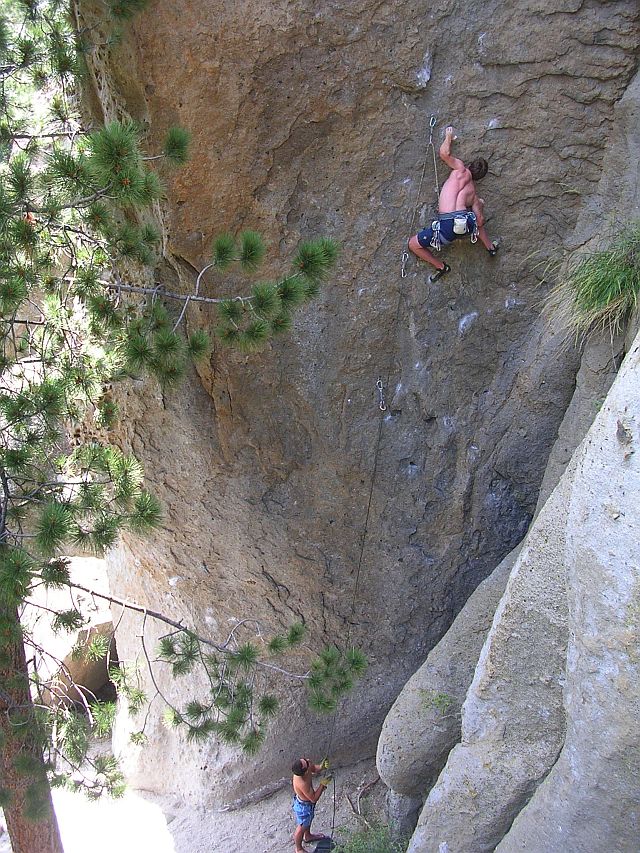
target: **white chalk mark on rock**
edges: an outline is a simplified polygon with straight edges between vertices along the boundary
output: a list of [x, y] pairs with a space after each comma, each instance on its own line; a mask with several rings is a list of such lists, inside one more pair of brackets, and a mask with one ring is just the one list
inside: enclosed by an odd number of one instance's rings
[[423, 63], [417, 73], [418, 88], [425, 88], [431, 78], [432, 64], [432, 57], [429, 51], [423, 56]]
[[475, 321], [478, 317], [478, 311], [474, 311], [463, 316], [460, 320], [458, 324], [458, 331], [460, 336], [464, 336], [464, 335]]

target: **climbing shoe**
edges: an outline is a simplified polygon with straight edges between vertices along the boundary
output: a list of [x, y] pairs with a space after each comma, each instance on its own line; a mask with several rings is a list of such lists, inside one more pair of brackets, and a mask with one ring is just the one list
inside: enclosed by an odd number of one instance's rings
[[499, 244], [494, 242], [494, 245], [492, 249], [487, 250], [490, 255], [490, 256], [494, 257], [497, 253], [499, 249]]
[[451, 267], [445, 262], [443, 268], [437, 271], [429, 276], [429, 282], [433, 283], [443, 276], [451, 271]]

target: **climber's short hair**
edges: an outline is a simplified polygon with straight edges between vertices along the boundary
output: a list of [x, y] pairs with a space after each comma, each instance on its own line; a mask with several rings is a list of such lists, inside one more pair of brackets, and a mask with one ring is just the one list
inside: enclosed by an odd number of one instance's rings
[[309, 768], [309, 759], [297, 759], [292, 765], [291, 769], [294, 775], [300, 776], [304, 776]]
[[470, 171], [474, 181], [481, 180], [488, 173], [488, 163], [486, 159], [482, 158], [476, 158], [465, 165]]

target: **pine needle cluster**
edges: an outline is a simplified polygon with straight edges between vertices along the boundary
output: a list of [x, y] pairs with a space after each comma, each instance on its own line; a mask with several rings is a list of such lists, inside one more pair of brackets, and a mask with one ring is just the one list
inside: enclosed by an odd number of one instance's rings
[[130, 714], [134, 715], [140, 712], [149, 699], [144, 691], [140, 686], [140, 680], [139, 673], [135, 667], [130, 667], [121, 665], [109, 668], [109, 675], [110, 681], [114, 684], [117, 689], [119, 697], [125, 701]]
[[187, 741], [199, 742], [213, 736], [230, 745], [236, 745], [250, 756], [258, 751], [264, 740], [267, 725], [279, 710], [278, 698], [269, 689], [271, 670], [262, 663], [300, 644], [305, 634], [304, 626], [296, 622], [285, 635], [276, 635], [266, 642], [253, 637], [241, 642], [235, 638], [227, 646], [217, 646], [214, 651], [196, 635], [188, 631], [177, 631], [162, 638], [157, 653], [158, 659], [170, 666], [173, 676], [187, 676], [197, 667], [203, 668], [210, 686], [209, 695], [203, 699], [193, 699], [180, 708], [168, 705], [165, 715], [165, 723], [171, 727], [186, 727]]
[[[268, 340], [289, 330], [295, 310], [318, 295], [321, 283], [327, 279], [334, 267], [338, 256], [337, 243], [327, 238], [302, 242], [294, 256], [291, 273], [277, 281], [254, 283], [250, 295], [233, 297], [220, 300], [218, 306], [219, 325], [217, 331], [218, 336], [224, 344], [249, 352], [260, 350]], [[212, 255], [213, 266], [222, 271], [237, 263], [247, 272], [256, 272], [266, 252], [260, 235], [251, 231], [244, 231], [237, 239], [229, 234], [222, 234], [214, 240]]]
[[366, 657], [358, 648], [350, 648], [343, 652], [335, 646], [329, 646], [322, 651], [312, 663], [310, 675], [307, 682], [307, 686], [309, 693], [309, 706], [318, 713], [333, 713], [337, 707], [338, 700], [352, 689], [356, 680], [363, 675], [367, 667]]
[[[171, 727], [186, 726], [188, 741], [199, 741], [214, 736], [226, 744], [237, 745], [246, 753], [251, 754], [258, 750], [264, 739], [268, 722], [279, 712], [279, 703], [275, 694], [269, 690], [269, 677], [273, 671], [272, 661], [301, 644], [307, 632], [303, 624], [294, 623], [285, 634], [277, 634], [266, 640], [254, 637], [241, 642], [234, 632], [231, 643], [211, 651], [210, 646], [194, 633], [184, 630], [175, 631], [161, 638], [156, 658], [169, 665], [174, 676], [188, 676], [198, 667], [203, 668], [210, 685], [210, 695], [205, 699], [193, 699], [180, 708], [168, 704], [165, 716], [165, 723]], [[341, 652], [336, 646], [325, 648], [312, 664], [310, 673], [304, 679], [308, 689], [310, 707], [318, 713], [330, 713], [336, 710], [338, 699], [349, 691], [366, 670], [367, 662], [362, 652], [354, 647]]]
[[[104, 738], [110, 735], [115, 718], [116, 703], [93, 701], [82, 711], [73, 706], [58, 705], [50, 714], [47, 723], [55, 734], [56, 751], [60, 757], [55, 763], [55, 769], [51, 770], [49, 779], [51, 787], [84, 793], [87, 798], [94, 800], [106, 793], [115, 798], [122, 796], [125, 790], [125, 779], [117, 760], [112, 754], [101, 754], [92, 759], [89, 752], [92, 738]], [[49, 753], [49, 762], [52, 766], [55, 758], [51, 751], [52, 738], [48, 737], [44, 750]]]

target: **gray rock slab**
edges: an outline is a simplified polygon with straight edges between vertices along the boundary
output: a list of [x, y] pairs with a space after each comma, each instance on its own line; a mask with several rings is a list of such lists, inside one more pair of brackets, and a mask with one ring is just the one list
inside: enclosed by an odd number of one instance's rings
[[568, 569], [569, 638], [565, 703], [568, 725], [566, 740], [559, 760], [497, 849], [502, 853], [526, 850], [538, 853], [612, 851], [635, 853], [640, 848], [640, 746], [638, 740], [640, 719], [640, 566], [638, 559], [638, 496], [640, 489], [640, 342], [637, 338], [603, 407], [579, 451], [568, 501], [565, 557]]
[[382, 781], [395, 792], [412, 796], [425, 795], [444, 765], [451, 749], [461, 738], [461, 707], [474, 674], [476, 663], [519, 549], [514, 550], [473, 593], [447, 633], [404, 687], [385, 719], [378, 742], [377, 765]]
[[492, 851], [557, 757], [564, 739], [564, 717], [562, 705], [562, 676], [566, 649], [567, 615], [563, 553], [567, 471], [529, 533], [513, 569], [479, 659], [474, 677], [463, 706], [462, 741], [452, 751], [445, 767], [427, 799], [408, 849], [409, 853], [427, 853], [431, 851], [467, 851], [477, 853]]
[[545, 472], [538, 500], [537, 513], [553, 490], [576, 449], [586, 434], [604, 401], [617, 373], [625, 353], [625, 337], [623, 333], [612, 335], [607, 333], [593, 336], [585, 345], [576, 379], [576, 388], [559, 429], [557, 439], [552, 449]]
[[423, 801], [421, 797], [400, 794], [388, 789], [386, 800], [386, 810], [387, 822], [392, 829], [393, 837], [398, 839], [410, 837], [415, 828]]

